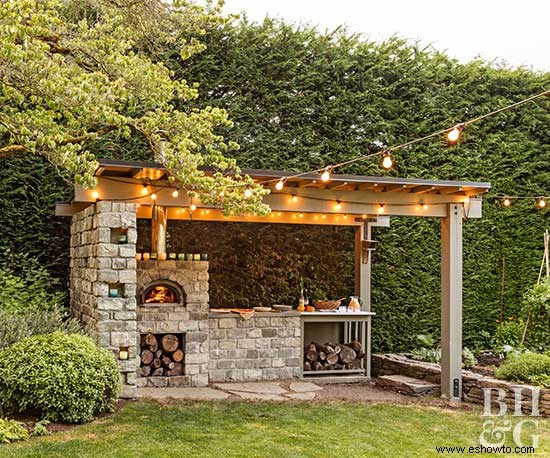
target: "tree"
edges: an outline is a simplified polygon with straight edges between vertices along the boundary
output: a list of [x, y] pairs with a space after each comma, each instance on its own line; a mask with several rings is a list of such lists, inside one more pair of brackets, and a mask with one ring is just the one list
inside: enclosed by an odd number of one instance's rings
[[[167, 48], [178, 48], [180, 59], [186, 59], [205, 49], [198, 39], [207, 31], [223, 23], [220, 13], [221, 3], [201, 7], [189, 2], [177, 0], [170, 4], [155, 0], [0, 0], [0, 158], [26, 154], [41, 155], [60, 168], [71, 173], [80, 185], [90, 188], [97, 184], [93, 174], [99, 165], [91, 148], [106, 137], [122, 141], [133, 136], [144, 138], [154, 158], [165, 166], [191, 197], [198, 197], [204, 202], [221, 206], [226, 213], [256, 212], [264, 215], [270, 210], [261, 201], [267, 191], [241, 172], [234, 159], [225, 157], [225, 153], [239, 146], [234, 142], [226, 142], [217, 131], [232, 124], [223, 108], [185, 109], [186, 104], [198, 97], [198, 85], [189, 83], [184, 79], [174, 80], [172, 72], [160, 61]], [[211, 177], [204, 172], [204, 167], [213, 169]]]

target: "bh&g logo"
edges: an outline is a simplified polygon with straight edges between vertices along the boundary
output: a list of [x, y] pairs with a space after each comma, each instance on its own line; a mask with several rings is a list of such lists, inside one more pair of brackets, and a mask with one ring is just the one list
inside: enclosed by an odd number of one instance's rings
[[[539, 407], [540, 389], [517, 386], [512, 388], [514, 395], [514, 410], [513, 417], [517, 418], [517, 421], [513, 421], [508, 418], [503, 418], [508, 410], [508, 406], [505, 402], [506, 396], [506, 391], [501, 388], [483, 388], [484, 396], [484, 409], [482, 417], [491, 417], [492, 419], [485, 420], [483, 424], [483, 429], [480, 435], [480, 444], [484, 447], [498, 448], [503, 446], [510, 434], [517, 447], [532, 447], [536, 449], [539, 444], [539, 436], [530, 432], [538, 430], [538, 421], [527, 417], [540, 417]], [[497, 405], [497, 411], [493, 413], [493, 405]], [[530, 409], [530, 415], [525, 415], [524, 410], [529, 411]], [[496, 399], [491, 394], [495, 392], [497, 393]], [[525, 400], [521, 394], [526, 391]], [[524, 409], [523, 406], [529, 406], [530, 403], [530, 408]], [[528, 443], [523, 442], [528, 438]]]

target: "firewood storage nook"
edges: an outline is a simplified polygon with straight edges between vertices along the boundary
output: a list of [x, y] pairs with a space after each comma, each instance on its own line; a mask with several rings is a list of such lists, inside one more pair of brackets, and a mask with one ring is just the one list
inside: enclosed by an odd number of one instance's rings
[[[189, 200], [186, 192], [173, 193], [178, 183], [168, 179], [169, 173], [161, 164], [102, 160], [96, 172], [97, 188], [88, 191], [75, 184], [75, 195], [71, 203], [57, 203], [56, 215], [71, 217], [71, 266], [70, 283], [72, 313], [95, 331], [101, 344], [113, 351], [118, 358], [123, 385], [122, 397], [134, 397], [138, 386], [204, 386], [213, 380], [271, 380], [314, 374], [358, 373], [370, 377], [371, 290], [370, 277], [372, 251], [378, 246], [371, 236], [372, 227], [389, 227], [390, 217], [408, 216], [438, 218], [441, 222], [441, 275], [442, 395], [454, 400], [461, 400], [462, 306], [462, 225], [464, 220], [481, 217], [481, 196], [491, 188], [487, 183], [334, 175], [327, 184], [313, 173], [291, 178], [293, 173], [261, 170], [242, 170], [257, 182], [264, 182], [271, 193], [263, 198], [273, 211], [266, 217], [250, 215], [225, 217], [219, 209], [194, 199], [195, 211], [188, 212]], [[192, 219], [202, 221], [218, 221], [355, 226], [355, 293], [362, 301], [361, 312], [300, 312], [257, 313], [247, 321], [230, 314], [209, 312], [208, 277], [208, 260], [196, 254], [166, 257], [166, 227], [171, 219]], [[151, 252], [158, 256], [136, 260], [137, 218], [150, 218], [152, 222]], [[277, 190], [275, 184], [284, 179], [284, 188]], [[205, 169], [207, 175], [216, 171]]]

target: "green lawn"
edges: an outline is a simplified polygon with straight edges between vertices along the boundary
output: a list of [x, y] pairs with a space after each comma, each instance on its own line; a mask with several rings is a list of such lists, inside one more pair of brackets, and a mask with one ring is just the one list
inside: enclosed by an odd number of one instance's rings
[[[152, 402], [136, 402], [128, 404], [115, 414], [90, 424], [78, 426], [70, 430], [45, 437], [34, 438], [27, 442], [0, 446], [0, 457], [62, 457], [66, 458], [149, 457], [153, 458], [174, 457], [182, 458], [281, 457], [343, 458], [366, 457], [424, 457], [457, 455], [437, 454], [435, 446], [478, 446], [483, 421], [479, 411], [448, 410], [424, 405], [408, 405], [341, 403], [289, 403], [281, 404], [259, 403], [204, 402], [163, 405]], [[534, 456], [550, 457], [550, 420], [541, 421], [539, 425], [540, 445]], [[498, 456], [517, 456], [502, 454]]]

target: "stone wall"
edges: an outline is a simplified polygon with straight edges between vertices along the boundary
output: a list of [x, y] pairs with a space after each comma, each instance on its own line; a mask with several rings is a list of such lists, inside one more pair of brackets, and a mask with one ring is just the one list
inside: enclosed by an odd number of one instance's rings
[[[136, 204], [99, 202], [73, 215], [71, 226], [71, 250], [70, 297], [71, 313], [97, 334], [98, 343], [114, 352], [117, 357], [121, 347], [128, 348], [129, 360], [118, 360], [120, 368], [123, 388], [121, 397], [130, 398], [135, 397], [136, 392], [137, 346], [136, 319], [136, 262], [135, 258], [137, 237], [136, 224]], [[110, 297], [109, 290], [117, 290], [119, 297]], [[126, 243], [119, 243], [118, 238], [122, 235], [126, 235]]]
[[246, 320], [231, 314], [211, 313], [209, 319], [209, 336], [210, 348], [209, 375], [211, 381], [237, 381], [285, 379], [301, 376], [302, 367], [301, 356], [301, 318], [297, 312], [285, 312], [275, 315], [271, 313], [257, 313], [251, 318]]
[[206, 386], [208, 382], [209, 333], [208, 306], [208, 262], [198, 261], [139, 261], [137, 268], [137, 286], [138, 298], [145, 288], [153, 282], [167, 280], [176, 284], [183, 290], [183, 297], [178, 304], [138, 304], [137, 323], [138, 334], [148, 334], [182, 333], [184, 337], [184, 375], [171, 377], [162, 376], [158, 377], [138, 377], [138, 386], [153, 386], [157, 387], [176, 386]]
[[[462, 374], [463, 382], [463, 398], [467, 401], [480, 404], [484, 404], [484, 388], [491, 388], [491, 399], [495, 402], [501, 389], [505, 396], [504, 401], [508, 406], [513, 411], [516, 391], [521, 390], [523, 404], [522, 409], [528, 415], [531, 411], [531, 402], [532, 391], [535, 387], [493, 378], [469, 371], [464, 370]], [[397, 374], [428, 381], [440, 385], [441, 371], [440, 365], [412, 360], [403, 355], [395, 354], [378, 355], [372, 355], [372, 372], [375, 377], [383, 375], [393, 375]], [[539, 411], [542, 416], [550, 417], [550, 389], [540, 389]]]

